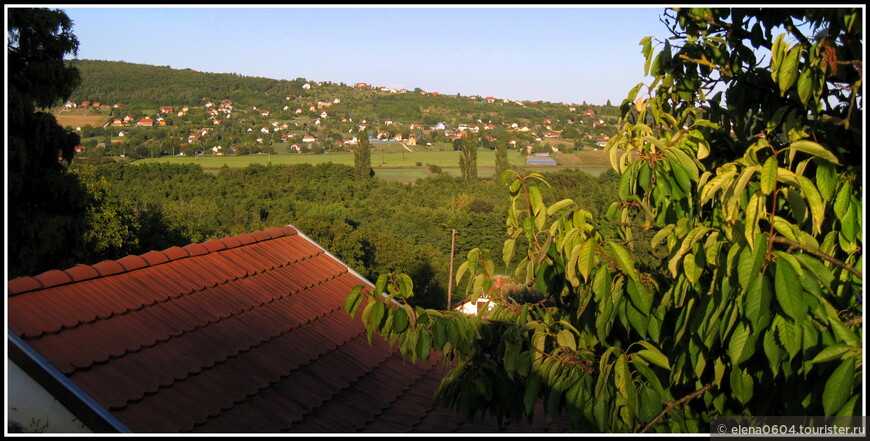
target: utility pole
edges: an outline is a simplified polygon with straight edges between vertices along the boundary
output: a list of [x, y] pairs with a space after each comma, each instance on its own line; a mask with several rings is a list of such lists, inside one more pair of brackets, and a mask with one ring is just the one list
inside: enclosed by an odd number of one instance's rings
[[451, 250], [450, 259], [449, 276], [448, 287], [447, 310], [451, 310], [452, 296], [453, 272], [454, 263], [454, 259], [455, 239], [456, 231], [457, 230], [453, 229], [451, 239]]

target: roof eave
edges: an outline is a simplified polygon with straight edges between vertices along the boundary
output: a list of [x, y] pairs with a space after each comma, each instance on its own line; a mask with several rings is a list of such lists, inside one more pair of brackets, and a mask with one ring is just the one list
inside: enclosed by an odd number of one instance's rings
[[132, 433], [129, 429], [105, 408], [98, 403], [89, 395], [77, 386], [56, 368], [11, 330], [7, 330], [8, 342], [8, 357], [12, 361], [44, 388], [84, 424], [95, 433]]

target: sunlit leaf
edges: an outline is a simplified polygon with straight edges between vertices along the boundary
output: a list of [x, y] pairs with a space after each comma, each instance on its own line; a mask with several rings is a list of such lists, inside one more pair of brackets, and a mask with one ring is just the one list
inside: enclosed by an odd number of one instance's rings
[[786, 258], [781, 255], [775, 267], [775, 273], [774, 282], [776, 299], [781, 309], [790, 317], [798, 323], [805, 319], [807, 311], [807, 306], [803, 298], [803, 290], [794, 267], [788, 262]]
[[788, 149], [793, 150], [800, 151], [822, 159], [834, 164], [839, 165], [839, 162], [834, 154], [819, 144], [808, 140], [798, 140], [789, 145]]
[[765, 162], [762, 168], [760, 181], [762, 194], [768, 195], [772, 193], [775, 188], [777, 181], [777, 175], [778, 163], [775, 156], [770, 156]]
[[745, 404], [749, 402], [753, 395], [754, 384], [752, 376], [742, 369], [736, 368], [732, 368], [730, 376], [730, 383], [732, 394], [741, 404]]
[[850, 397], [854, 381], [855, 371], [854, 358], [848, 358], [843, 360], [826, 381], [822, 399], [823, 407], [826, 415], [833, 415], [839, 410]]

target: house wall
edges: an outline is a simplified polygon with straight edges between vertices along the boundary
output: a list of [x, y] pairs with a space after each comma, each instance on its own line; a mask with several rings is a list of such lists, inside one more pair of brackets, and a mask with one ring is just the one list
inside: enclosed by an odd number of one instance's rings
[[47, 433], [93, 433], [67, 409], [11, 360], [7, 359], [7, 415], [8, 431], [13, 432], [12, 423], [19, 423], [25, 432], [41, 431]]

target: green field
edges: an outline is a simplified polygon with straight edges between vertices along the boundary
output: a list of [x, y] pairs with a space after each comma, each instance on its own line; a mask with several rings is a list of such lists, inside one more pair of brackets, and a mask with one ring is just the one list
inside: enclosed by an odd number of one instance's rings
[[[398, 151], [394, 148], [387, 148], [382, 151], [373, 146], [371, 162], [377, 176], [383, 179], [401, 182], [413, 182], [420, 178], [431, 175], [428, 165], [435, 165], [442, 167], [442, 171], [452, 176], [460, 176], [459, 161], [459, 152], [451, 151]], [[241, 168], [252, 164], [273, 165], [281, 165], [333, 163], [354, 166], [354, 155], [348, 151], [336, 153], [314, 154], [302, 153], [260, 154], [237, 156], [213, 156], [209, 155], [196, 157], [170, 156], [142, 159], [135, 162], [142, 163], [158, 162], [182, 164], [194, 163], [206, 170], [217, 170], [226, 166], [232, 168]], [[563, 168], [580, 168], [596, 176], [610, 167], [605, 163], [589, 163], [582, 165], [525, 167], [525, 157], [517, 151], [509, 151], [509, 162], [514, 166], [518, 166], [537, 171], [545, 171]], [[488, 178], [493, 176], [495, 163], [495, 151], [479, 150], [477, 160], [479, 177]]]

